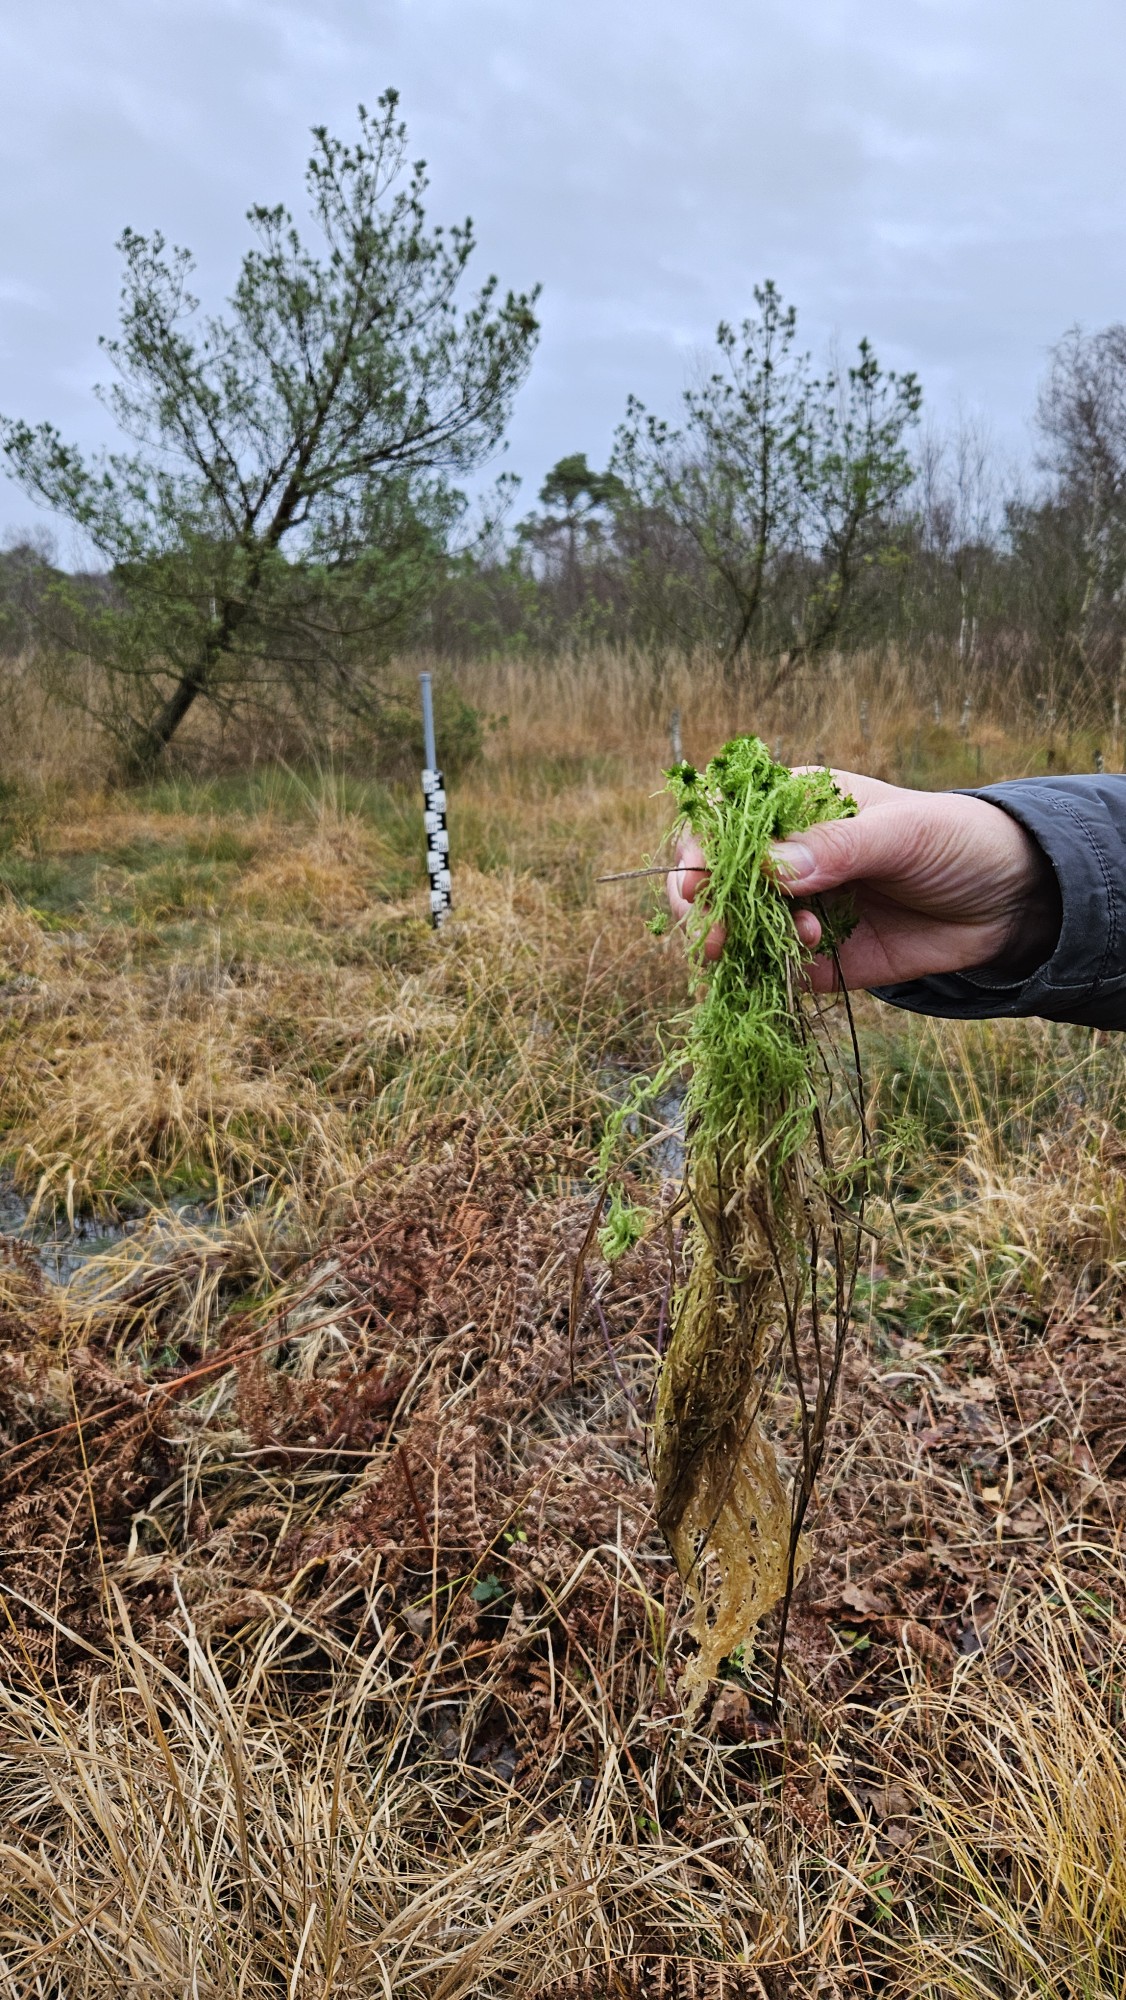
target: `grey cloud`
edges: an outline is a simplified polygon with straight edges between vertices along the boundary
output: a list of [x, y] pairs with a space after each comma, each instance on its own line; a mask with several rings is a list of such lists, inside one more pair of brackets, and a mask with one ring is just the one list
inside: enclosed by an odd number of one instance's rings
[[[112, 242], [126, 221], [194, 247], [207, 300], [219, 301], [246, 239], [242, 215], [251, 200], [286, 198], [299, 209], [309, 124], [346, 128], [356, 101], [398, 84], [414, 151], [430, 160], [436, 217], [476, 217], [484, 269], [517, 286], [544, 279], [544, 340], [515, 421], [509, 460], [535, 489], [546, 466], [570, 448], [604, 459], [628, 389], [667, 409], [718, 318], [746, 311], [755, 281], [772, 274], [798, 305], [809, 345], [870, 335], [885, 358], [920, 371], [932, 406], [980, 405], [1019, 450], [1047, 345], [1071, 322], [1123, 318], [1122, 111], [1126, 10], [1111, 0], [867, 0], [570, 0], [566, 8], [509, 0], [160, 0], [40, 0], [0, 24], [0, 366], [0, 409], [52, 420], [88, 445], [109, 437], [89, 388], [100, 372], [95, 335], [114, 325], [117, 275]], [[21, 496], [0, 491], [0, 525], [30, 517]]]

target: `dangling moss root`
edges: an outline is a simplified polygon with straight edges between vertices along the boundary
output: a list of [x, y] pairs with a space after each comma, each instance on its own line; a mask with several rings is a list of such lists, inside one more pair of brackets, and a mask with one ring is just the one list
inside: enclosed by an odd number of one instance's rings
[[[834, 1187], [817, 1093], [824, 1058], [803, 1009], [797, 978], [806, 955], [769, 867], [769, 846], [818, 822], [853, 814], [856, 802], [840, 792], [828, 771], [795, 772], [775, 762], [758, 738], [731, 740], [701, 774], [685, 762], [667, 774], [684, 822], [700, 839], [710, 872], [707, 906], [694, 915], [687, 942], [692, 984], [703, 996], [681, 1019], [682, 1039], [654, 1078], [636, 1089], [607, 1132], [602, 1163], [606, 1179], [632, 1114], [686, 1068], [687, 1277], [674, 1303], [673, 1328], [658, 1387], [652, 1452], [658, 1519], [685, 1584], [698, 1651], [685, 1680], [690, 1701], [697, 1702], [725, 1657], [750, 1638], [764, 1615], [786, 1598], [804, 1551], [797, 1536], [819, 1457], [840, 1348], [829, 1358], [830, 1382], [818, 1347], [813, 1405], [800, 1393], [803, 1460], [789, 1493], [758, 1417], [768, 1356], [788, 1339], [800, 1385], [798, 1310], [811, 1282], [816, 1296], [819, 1266], [840, 1242], [841, 1186]], [[613, 1183], [600, 1247], [611, 1260], [637, 1240], [645, 1219]], [[714, 921], [725, 927], [725, 948], [714, 963], [704, 958], [704, 936]], [[851, 1283], [837, 1283], [836, 1327], [851, 1298]]]

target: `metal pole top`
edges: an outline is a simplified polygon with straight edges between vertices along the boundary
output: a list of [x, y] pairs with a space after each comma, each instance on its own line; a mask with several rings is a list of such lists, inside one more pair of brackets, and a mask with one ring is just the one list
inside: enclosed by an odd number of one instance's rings
[[435, 773], [438, 769], [433, 709], [431, 674], [423, 671], [419, 677], [420, 681], [422, 704], [426, 768]]

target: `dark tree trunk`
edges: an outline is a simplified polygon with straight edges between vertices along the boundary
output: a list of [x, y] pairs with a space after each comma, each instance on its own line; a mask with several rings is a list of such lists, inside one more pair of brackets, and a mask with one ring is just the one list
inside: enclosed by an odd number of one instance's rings
[[126, 759], [126, 774], [135, 779], [143, 779], [152, 775], [168, 745], [198, 697], [207, 691], [215, 665], [228, 651], [258, 586], [259, 572], [256, 565], [248, 579], [248, 588], [244, 598], [224, 603], [217, 622], [207, 637], [199, 665], [185, 672], [153, 720], [137, 732]]
[[127, 758], [127, 774], [139, 779], [150, 776], [159, 762], [164, 751], [205, 685], [203, 675], [190, 673], [181, 679], [152, 722], [139, 731], [130, 747]]

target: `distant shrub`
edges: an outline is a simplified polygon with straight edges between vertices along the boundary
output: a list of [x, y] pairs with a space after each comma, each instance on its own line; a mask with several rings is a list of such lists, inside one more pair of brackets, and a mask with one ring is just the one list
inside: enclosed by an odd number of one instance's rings
[[[378, 775], [389, 778], [410, 778], [421, 771], [425, 758], [422, 718], [417, 695], [412, 698], [405, 693], [382, 709], [375, 732]], [[439, 767], [450, 778], [472, 765], [482, 753], [483, 731], [480, 713], [454, 687], [438, 684], [434, 691], [435, 728]]]

